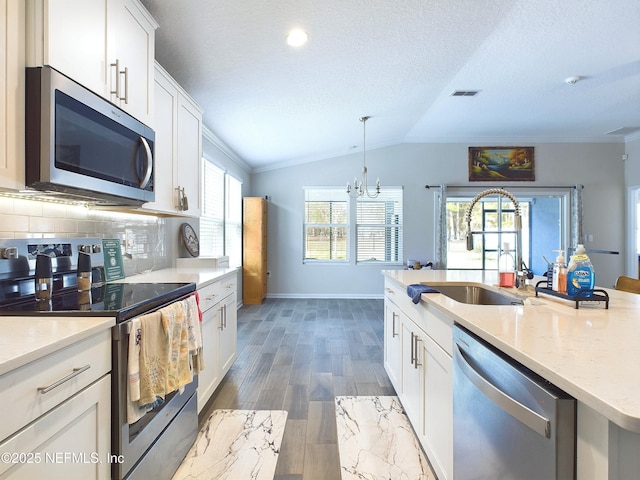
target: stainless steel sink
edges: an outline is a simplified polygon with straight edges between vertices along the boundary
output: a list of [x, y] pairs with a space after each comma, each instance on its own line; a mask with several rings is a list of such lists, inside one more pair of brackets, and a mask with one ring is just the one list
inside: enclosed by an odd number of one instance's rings
[[444, 295], [456, 301], [467, 304], [480, 305], [523, 305], [523, 301], [520, 299], [508, 294], [504, 294], [480, 285], [454, 284], [435, 284], [429, 283], [429, 285]]

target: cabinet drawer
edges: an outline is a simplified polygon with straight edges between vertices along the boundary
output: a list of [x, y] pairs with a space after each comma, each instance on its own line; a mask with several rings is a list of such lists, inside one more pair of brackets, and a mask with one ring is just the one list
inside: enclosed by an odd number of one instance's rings
[[425, 312], [426, 333], [451, 357], [453, 352], [453, 320], [430, 305]]
[[399, 284], [389, 279], [385, 279], [385, 296], [398, 306], [401, 310], [415, 322], [423, 326], [420, 321], [423, 317], [424, 305], [419, 302], [418, 304], [414, 304], [408, 295], [405, 288]]
[[[111, 371], [111, 329], [99, 333], [0, 376], [0, 406], [3, 410], [2, 414], [3, 420], [0, 424], [0, 440], [4, 439], [83, 389], [106, 374]], [[49, 387], [48, 392], [41, 389], [45, 387]]]
[[223, 291], [221, 283], [218, 281], [198, 289], [200, 305], [201, 312], [205, 312], [211, 308], [220, 301], [223, 297]]
[[236, 275], [231, 275], [219, 281], [222, 294], [223, 298], [237, 291], [237, 279]]
[[235, 273], [234, 275], [230, 275], [218, 280], [213, 283], [198, 289], [200, 300], [200, 308], [203, 312], [209, 309], [226, 297], [237, 290], [237, 279]]

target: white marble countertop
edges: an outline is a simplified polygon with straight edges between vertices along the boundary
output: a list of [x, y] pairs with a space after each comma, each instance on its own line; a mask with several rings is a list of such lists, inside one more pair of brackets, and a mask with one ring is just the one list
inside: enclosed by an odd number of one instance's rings
[[0, 321], [0, 376], [8, 372], [95, 334], [112, 327], [115, 323], [115, 317], [69, 317], [47, 316], [1, 316]]
[[[421, 299], [446, 313], [456, 322], [474, 333], [624, 429], [640, 433], [640, 320], [640, 296], [605, 288], [610, 297], [609, 309], [605, 309], [604, 303], [581, 304], [579, 309], [574, 308], [575, 302], [545, 295], [534, 298], [534, 305], [514, 306], [482, 306], [459, 303], [441, 294], [422, 294]], [[460, 282], [477, 282], [496, 286], [497, 272], [410, 270], [386, 270], [383, 274], [405, 286], [415, 283]], [[517, 289], [505, 289], [517, 293]]]
[[195, 283], [197, 289], [207, 285], [228, 275], [237, 274], [238, 268], [189, 267], [187, 268], [182, 267], [180, 268], [167, 268], [136, 275], [119, 280], [116, 282], [125, 283], [143, 283], [147, 282], [152, 283]]
[[[115, 319], [110, 317], [70, 317], [38, 315], [34, 316], [0, 316], [0, 375], [5, 373], [74, 343], [102, 330], [110, 328], [115, 324]], [[169, 283], [194, 283], [199, 288], [236, 272], [238, 268], [224, 268], [195, 267], [191, 268], [168, 268], [125, 278], [117, 282], [126, 283], [162, 282]]]

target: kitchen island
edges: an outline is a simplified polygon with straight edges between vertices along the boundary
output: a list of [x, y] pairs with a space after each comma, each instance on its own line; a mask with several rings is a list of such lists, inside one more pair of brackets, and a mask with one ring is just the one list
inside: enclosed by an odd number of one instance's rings
[[[576, 398], [578, 407], [577, 430], [577, 479], [582, 480], [635, 478], [640, 468], [640, 390], [640, 370], [637, 365], [640, 330], [637, 324], [640, 319], [640, 296], [608, 289], [610, 299], [609, 310], [601, 303], [586, 303], [575, 309], [575, 302], [544, 295], [537, 297], [532, 295], [533, 286], [528, 288], [525, 305], [472, 305], [461, 303], [439, 293], [423, 293], [417, 308], [440, 312], [445, 317], [469, 330], [495, 347]], [[386, 295], [395, 287], [395, 295], [405, 292], [408, 285], [418, 283], [437, 285], [442, 282], [468, 282], [496, 286], [498, 273], [473, 271], [384, 270]], [[523, 293], [513, 289], [502, 289], [514, 294]], [[451, 344], [443, 346], [446, 351], [451, 348]], [[397, 304], [406, 304], [406, 297]]]

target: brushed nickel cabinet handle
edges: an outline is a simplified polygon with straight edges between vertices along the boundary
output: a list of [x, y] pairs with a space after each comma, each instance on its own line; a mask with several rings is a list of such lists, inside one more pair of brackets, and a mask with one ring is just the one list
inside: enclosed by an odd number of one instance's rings
[[411, 364], [413, 365], [415, 360], [414, 351], [414, 335], [412, 331], [411, 334], [411, 342], [410, 356]]
[[56, 388], [66, 382], [86, 371], [90, 368], [90, 363], [82, 367], [73, 369], [72, 373], [61, 379], [46, 387], [38, 387], [38, 391], [43, 394], [45, 394]]
[[422, 339], [417, 335], [415, 335], [415, 356], [414, 369], [419, 369], [417, 368], [423, 364], [419, 362], [419, 357], [418, 342], [422, 342]]
[[392, 312], [392, 338], [394, 338], [398, 336], [398, 334], [396, 331], [396, 318], [397, 314], [394, 312]]
[[117, 97], [116, 98], [120, 99], [120, 84], [119, 80], [120, 72], [120, 68], [119, 59], [116, 59], [115, 63], [111, 63], [109, 67], [115, 67], [115, 90], [113, 90], [113, 82], [112, 85], [112, 89], [110, 93], [115, 95]]
[[129, 83], [128, 78], [128, 67], [125, 67], [124, 71], [120, 71], [121, 76], [123, 73], [124, 77], [124, 97], [123, 99], [125, 104], [128, 104]]

